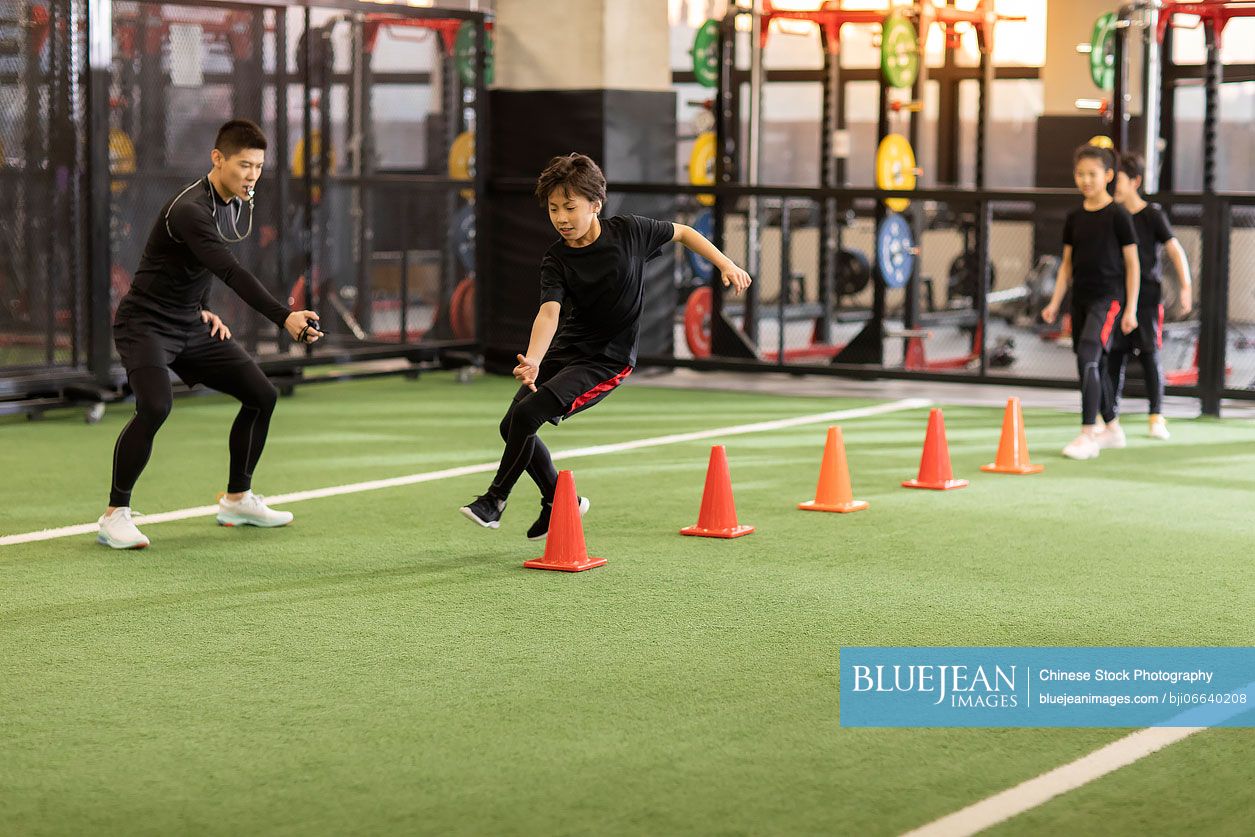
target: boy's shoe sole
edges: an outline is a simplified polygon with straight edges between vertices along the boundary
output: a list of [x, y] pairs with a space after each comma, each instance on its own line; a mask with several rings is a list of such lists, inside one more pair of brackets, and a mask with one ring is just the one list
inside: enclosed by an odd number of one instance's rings
[[485, 521], [481, 519], [471, 510], [469, 506], [464, 506], [458, 510], [468, 519], [480, 526], [486, 528], [495, 529], [499, 528], [500, 521]]

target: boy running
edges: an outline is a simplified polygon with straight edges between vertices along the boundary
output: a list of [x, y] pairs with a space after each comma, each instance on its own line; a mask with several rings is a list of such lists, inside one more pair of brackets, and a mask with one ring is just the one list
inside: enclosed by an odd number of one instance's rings
[[[518, 354], [514, 376], [522, 383], [499, 427], [506, 445], [499, 468], [488, 490], [459, 511], [480, 526], [497, 529], [512, 488], [525, 470], [541, 490], [541, 513], [526, 533], [529, 539], [540, 540], [547, 536], [557, 475], [548, 450], [536, 434], [544, 422], [555, 424], [600, 402], [629, 376], [635, 366], [643, 306], [645, 262], [662, 252], [664, 245], [677, 241], [715, 264], [724, 284], [739, 294], [752, 283], [748, 274], [689, 226], [630, 215], [598, 218], [606, 197], [606, 179], [594, 160], [580, 153], [552, 158], [537, 180], [535, 194], [561, 238], [544, 255], [540, 267], [541, 303], [525, 354]], [[581, 514], [588, 510], [588, 498], [580, 498]]]

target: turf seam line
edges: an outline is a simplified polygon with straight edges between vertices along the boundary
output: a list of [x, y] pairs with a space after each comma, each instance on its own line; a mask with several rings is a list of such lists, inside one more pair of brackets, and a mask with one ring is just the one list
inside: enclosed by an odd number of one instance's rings
[[[700, 440], [770, 431], [829, 421], [842, 421], [930, 407], [933, 403], [929, 399], [909, 398], [877, 405], [711, 429], [552, 452], [552, 460], [587, 457]], [[499, 461], [479, 464], [276, 495], [267, 495], [267, 503], [278, 505], [355, 493], [399, 487], [470, 475], [496, 472]], [[0, 536], [0, 547], [96, 533], [99, 523], [93, 522], [16, 534]], [[218, 511], [217, 504], [137, 516], [136, 522], [144, 526], [213, 515]]]

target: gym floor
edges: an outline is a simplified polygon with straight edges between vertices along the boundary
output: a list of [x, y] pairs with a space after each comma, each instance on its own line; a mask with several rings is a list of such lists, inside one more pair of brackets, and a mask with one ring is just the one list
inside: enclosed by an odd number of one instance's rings
[[[683, 372], [631, 381], [603, 407], [542, 433], [593, 505], [583, 524], [587, 545], [607, 566], [575, 576], [522, 569], [542, 548], [522, 536], [538, 506], [530, 483], [517, 489], [499, 531], [475, 529], [456, 509], [481, 489], [501, 448], [495, 426], [514, 384], [489, 377], [458, 384], [452, 373], [304, 386], [280, 404], [257, 484], [297, 516], [285, 530], [221, 529], [203, 512], [225, 477], [225, 433], [236, 404], [219, 396], [179, 399], [134, 499], [146, 516], [190, 508], [184, 519], [140, 524], [154, 543], [146, 551], [117, 553], [96, 545], [90, 532], [14, 544], [12, 536], [92, 521], [103, 504], [111, 443], [131, 408], [112, 406], [100, 424], [85, 430], [79, 412], [49, 413], [41, 423], [6, 420], [6, 484], [0, 533], [0, 706], [5, 706], [0, 833], [377, 833], [421, 827], [431, 833], [898, 833], [930, 822], [1127, 736], [1122, 729], [853, 729], [839, 727], [838, 648], [844, 645], [1255, 645], [1255, 588], [1249, 582], [1255, 488], [1255, 421], [1173, 418], [1171, 443], [1149, 441], [1129, 416], [1129, 448], [1078, 464], [1057, 453], [1076, 431], [1074, 393], [1037, 391], [1025, 410], [1030, 451], [1045, 473], [1022, 478], [980, 473], [997, 448], [1002, 408], [974, 387], [937, 386], [923, 393], [944, 407], [954, 472], [972, 483], [958, 492], [910, 492], [898, 486], [917, 469], [927, 412], [904, 385], [809, 378], [706, 376], [701, 390]], [[994, 834], [1248, 833], [1254, 731], [1208, 729], [1002, 824]], [[804, 514], [794, 505], [813, 494], [828, 413], [871, 406], [884, 412], [841, 420], [856, 495], [872, 507], [853, 516]], [[733, 542], [680, 537], [697, 516], [710, 444], [726, 444], [738, 514], [758, 531]], [[283, 503], [283, 494], [337, 486], [335, 495]], [[748, 423], [802, 418], [798, 425], [740, 433]], [[362, 482], [428, 474], [387, 488]]]

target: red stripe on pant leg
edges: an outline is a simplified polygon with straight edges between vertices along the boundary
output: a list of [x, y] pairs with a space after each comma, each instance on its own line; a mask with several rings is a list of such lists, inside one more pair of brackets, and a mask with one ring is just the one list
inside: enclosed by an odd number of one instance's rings
[[613, 377], [600, 383], [577, 398], [568, 411], [568, 415], [574, 412], [586, 403], [596, 397], [612, 390], [622, 383], [632, 372], [633, 368], [628, 366]]
[[1116, 317], [1119, 313], [1121, 306], [1119, 302], [1113, 301], [1110, 306], [1101, 334], [1101, 343], [1105, 348], [1109, 341], [1114, 323]]
[[1158, 329], [1156, 337], [1157, 348], [1162, 349], [1163, 333], [1165, 314], [1164, 306], [1161, 303], [1158, 307]]

